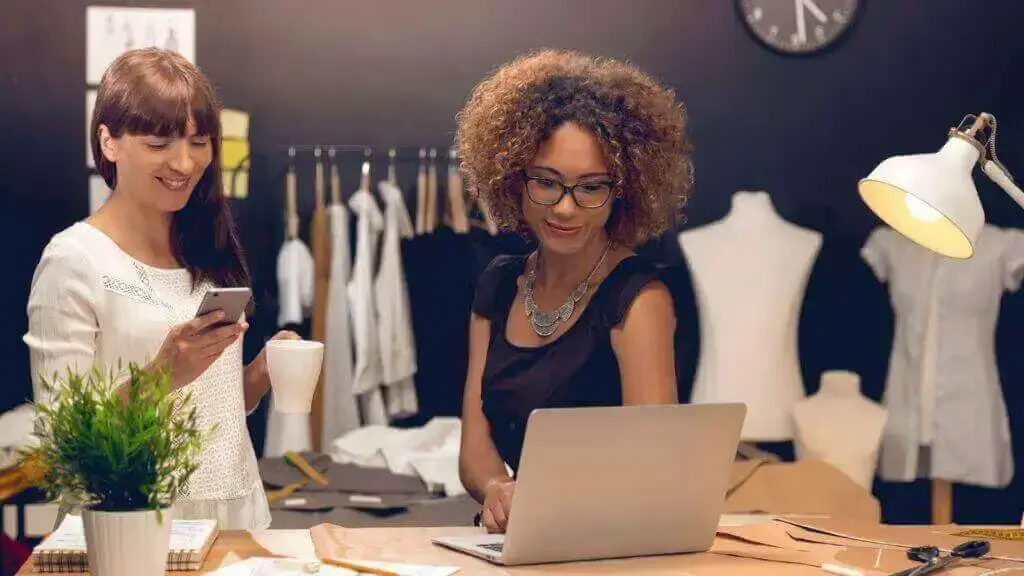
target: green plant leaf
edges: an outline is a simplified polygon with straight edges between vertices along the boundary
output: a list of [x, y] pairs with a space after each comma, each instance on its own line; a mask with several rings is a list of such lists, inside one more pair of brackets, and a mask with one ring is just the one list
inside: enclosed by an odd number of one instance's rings
[[[94, 509], [110, 511], [153, 509], [158, 511], [173, 504], [183, 488], [198, 467], [202, 445], [213, 430], [201, 431], [190, 394], [183, 395], [170, 391], [170, 373], [166, 370], [146, 370], [131, 362], [126, 381], [121, 370], [104, 372], [97, 367], [86, 373], [75, 373], [69, 369], [64, 377], [41, 378], [50, 402], [36, 404], [39, 420], [37, 427], [38, 445], [25, 455], [35, 454], [48, 470], [42, 484], [51, 497], [65, 495]], [[117, 390], [122, 383], [127, 387], [127, 399], [123, 401]]]

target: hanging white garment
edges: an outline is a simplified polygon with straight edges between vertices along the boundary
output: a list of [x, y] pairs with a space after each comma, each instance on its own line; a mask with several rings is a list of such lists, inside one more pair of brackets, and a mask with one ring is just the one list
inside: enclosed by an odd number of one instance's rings
[[277, 261], [277, 275], [279, 291], [279, 303], [278, 326], [284, 326], [288, 324], [299, 324], [311, 314], [314, 296], [314, 262], [310, 249], [297, 237], [286, 240], [279, 253]]
[[[894, 338], [883, 400], [891, 415], [887, 422], [881, 451], [880, 476], [883, 480], [909, 482], [917, 478], [919, 448], [927, 439], [932, 447], [930, 476], [958, 483], [996, 488], [1007, 486], [1014, 476], [1014, 463], [1008, 415], [996, 362], [995, 335], [1003, 292], [1017, 292], [1024, 277], [1024, 231], [985, 224], [978, 239], [974, 256], [965, 260], [946, 259], [930, 252], [885, 226], [874, 229], [860, 253], [878, 279], [888, 284], [891, 302], [896, 318]], [[922, 430], [923, 422], [930, 430]]]
[[409, 301], [402, 260], [401, 241], [412, 237], [415, 232], [403, 198], [402, 192], [393, 182], [381, 181], [378, 188], [385, 205], [384, 220], [385, 224], [379, 272], [375, 282], [375, 293], [378, 315], [383, 382], [385, 386], [388, 415], [414, 414], [419, 410], [413, 378], [417, 368], [414, 339]]
[[351, 324], [348, 297], [348, 287], [351, 271], [348, 218], [348, 211], [344, 204], [334, 203], [329, 208], [331, 243], [330, 285], [326, 315], [326, 340], [323, 388], [322, 392], [323, 408], [321, 446], [328, 446], [339, 437], [360, 426], [359, 409], [353, 390], [353, 370]]
[[353, 392], [358, 395], [365, 425], [386, 425], [388, 421], [381, 387], [383, 380], [373, 281], [375, 260], [379, 235], [383, 227], [383, 217], [374, 199], [368, 190], [359, 190], [353, 194], [349, 201], [350, 208], [358, 220], [357, 227], [356, 254], [352, 277], [348, 286], [348, 290], [355, 347], [355, 368], [353, 376]]

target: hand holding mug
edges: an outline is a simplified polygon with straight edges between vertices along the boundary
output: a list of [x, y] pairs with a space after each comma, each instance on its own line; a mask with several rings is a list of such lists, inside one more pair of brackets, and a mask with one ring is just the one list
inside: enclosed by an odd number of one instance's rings
[[302, 339], [293, 332], [283, 332], [278, 334], [268, 342], [261, 354], [261, 360], [268, 375], [270, 388], [274, 391], [273, 402], [274, 410], [279, 412], [301, 414], [309, 414], [312, 409], [312, 401], [322, 368], [324, 352], [324, 343]]

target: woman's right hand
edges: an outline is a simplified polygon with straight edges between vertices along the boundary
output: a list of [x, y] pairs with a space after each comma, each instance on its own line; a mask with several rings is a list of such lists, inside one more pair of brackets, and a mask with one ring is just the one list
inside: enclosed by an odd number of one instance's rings
[[217, 327], [213, 325], [224, 320], [224, 314], [220, 311], [214, 311], [180, 324], [174, 325], [165, 339], [153, 363], [156, 367], [171, 368], [171, 389], [175, 390], [189, 384], [197, 378], [241, 335], [247, 330], [248, 324], [243, 321]]
[[493, 480], [486, 485], [485, 492], [485, 498], [482, 505], [481, 522], [489, 533], [505, 533], [516, 484], [514, 479], [505, 478], [500, 480]]

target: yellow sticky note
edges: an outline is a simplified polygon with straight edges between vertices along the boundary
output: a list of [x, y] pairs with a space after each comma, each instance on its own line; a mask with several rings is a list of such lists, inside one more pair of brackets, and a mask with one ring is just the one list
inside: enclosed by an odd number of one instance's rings
[[243, 168], [236, 171], [226, 169], [222, 172], [224, 195], [230, 198], [242, 199], [247, 197], [248, 189], [249, 174], [247, 168]]
[[249, 157], [249, 144], [248, 140], [224, 139], [221, 145], [221, 161], [223, 169], [232, 169], [241, 165], [243, 161]]

